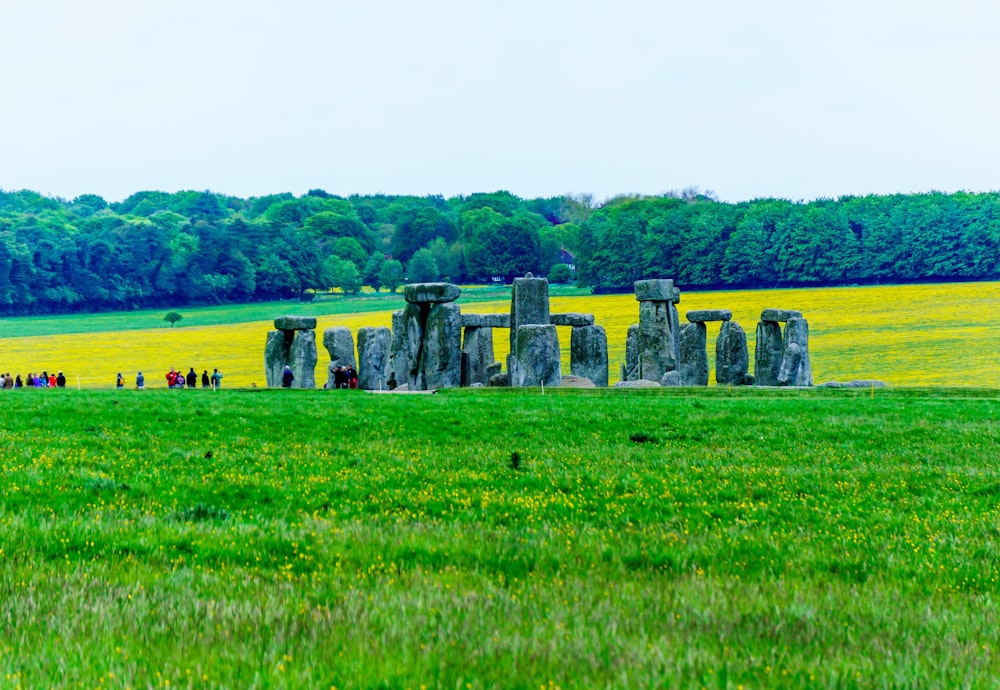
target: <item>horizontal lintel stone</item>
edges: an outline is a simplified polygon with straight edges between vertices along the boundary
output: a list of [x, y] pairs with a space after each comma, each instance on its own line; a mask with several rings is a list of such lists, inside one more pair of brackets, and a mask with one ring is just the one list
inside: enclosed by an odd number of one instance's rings
[[283, 316], [274, 319], [274, 325], [277, 330], [305, 330], [316, 329], [317, 321], [316, 317], [296, 316]]
[[558, 326], [571, 326], [578, 327], [594, 325], [595, 321], [593, 314], [580, 313], [576, 312], [570, 312], [566, 313], [554, 313], [550, 314], [550, 324]]
[[404, 300], [409, 303], [446, 303], [455, 301], [461, 295], [461, 289], [456, 285], [448, 283], [418, 283], [404, 285]]
[[802, 312], [800, 311], [768, 308], [762, 311], [761, 316], [761, 321], [786, 322], [790, 319], [795, 318], [802, 318]]
[[688, 321], [694, 323], [698, 322], [717, 321], [730, 321], [732, 318], [732, 310], [716, 309], [718, 310], [694, 310], [686, 312], [686, 317]]
[[466, 327], [491, 328], [510, 328], [510, 313], [504, 313], [481, 314], [475, 313], [462, 313], [461, 318], [461, 326]]

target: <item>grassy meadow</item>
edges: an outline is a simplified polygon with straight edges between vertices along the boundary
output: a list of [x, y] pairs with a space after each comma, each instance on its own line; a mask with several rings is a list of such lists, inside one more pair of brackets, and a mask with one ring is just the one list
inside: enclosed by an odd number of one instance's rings
[[[771, 307], [802, 310], [810, 325], [810, 351], [815, 381], [879, 378], [893, 386], [943, 385], [1000, 388], [1000, 374], [996, 354], [1000, 340], [1000, 282], [959, 284], [683, 293], [679, 309], [682, 315], [691, 309], [728, 308], [747, 333], [752, 357], [756, 324], [762, 309]], [[185, 371], [221, 369], [226, 387], [263, 385], [263, 347], [274, 317], [291, 313], [317, 316], [319, 333], [330, 326], [391, 326], [391, 313], [404, 305], [401, 296], [384, 294], [328, 299], [310, 303], [278, 303], [179, 310], [185, 317], [174, 329], [162, 320], [166, 311], [8, 319], [0, 319], [0, 370], [23, 375], [29, 372], [64, 370], [71, 387], [111, 388], [119, 371], [131, 382], [137, 370], [145, 371], [148, 386], [165, 386], [164, 374], [172, 367]], [[575, 289], [553, 288], [552, 310], [590, 312], [608, 333], [611, 381], [617, 380], [628, 326], [638, 321], [638, 304], [632, 295], [591, 296]], [[461, 300], [465, 312], [509, 312], [509, 289], [466, 289]], [[570, 328], [560, 328], [564, 373], [569, 373]], [[494, 340], [498, 362], [506, 356], [509, 341], [504, 331], [496, 331]], [[709, 355], [712, 359], [719, 324], [709, 324]], [[324, 382], [323, 363], [327, 356], [321, 345], [317, 379]]]
[[451, 390], [430, 397], [278, 390], [14, 392], [0, 395], [0, 688], [510, 688], [995, 687], [1000, 681], [1000, 400], [994, 390], [915, 388], [868, 391], [706, 388], [642, 390]]

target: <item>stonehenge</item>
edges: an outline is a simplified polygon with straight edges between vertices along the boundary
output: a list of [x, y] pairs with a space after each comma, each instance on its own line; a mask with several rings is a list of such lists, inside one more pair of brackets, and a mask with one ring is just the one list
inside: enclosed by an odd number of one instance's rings
[[[325, 329], [322, 342], [330, 357], [326, 387], [332, 387], [333, 369], [349, 365], [358, 369], [358, 387], [365, 390], [385, 390], [399, 386], [401, 390], [422, 391], [471, 386], [556, 387], [566, 378], [569, 385], [609, 386], [608, 338], [603, 326], [596, 324], [593, 314], [551, 311], [548, 281], [530, 274], [513, 280], [509, 313], [464, 313], [456, 302], [463, 290], [450, 283], [420, 283], [403, 286], [404, 308], [392, 314], [392, 328], [360, 328], [356, 337], [345, 326]], [[681, 294], [670, 279], [636, 280], [634, 290], [639, 312], [638, 323], [628, 326], [619, 383], [620, 387], [675, 386], [708, 386], [710, 372], [706, 323], [721, 322], [715, 345], [715, 377], [717, 386], [813, 386], [808, 343], [808, 323], [800, 311], [764, 308], [757, 324], [753, 375], [749, 371], [750, 361], [746, 334], [729, 309], [703, 309], [686, 311], [686, 323], [681, 325], [677, 308]], [[265, 371], [268, 386], [280, 386], [284, 366], [292, 367], [295, 388], [315, 388], [316, 355], [315, 317], [283, 316], [276, 318], [265, 342]], [[494, 334], [495, 329], [508, 329], [510, 348], [505, 364], [495, 361]], [[569, 375], [562, 371], [559, 328], [570, 328]]]

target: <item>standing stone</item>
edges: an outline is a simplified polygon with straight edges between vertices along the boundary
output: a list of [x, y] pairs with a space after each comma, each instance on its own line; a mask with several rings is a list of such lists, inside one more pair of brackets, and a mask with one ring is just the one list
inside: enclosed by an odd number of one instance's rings
[[317, 363], [317, 352], [315, 330], [295, 330], [289, 351], [289, 364], [295, 377], [291, 388], [310, 389], [315, 388], [315, 367]]
[[390, 372], [394, 375], [398, 384], [407, 380], [401, 376], [406, 367], [402, 362], [404, 349], [403, 344], [404, 337], [403, 316], [403, 310], [393, 312], [392, 317], [392, 335], [390, 348], [389, 363]]
[[680, 360], [680, 347], [679, 334], [680, 330], [679, 317], [679, 313], [674, 303], [672, 301], [667, 304], [669, 329], [669, 340], [672, 363], [668, 368], [672, 370], [676, 368]]
[[536, 386], [559, 386], [561, 382], [560, 353], [557, 329], [555, 325], [544, 325], [531, 324], [518, 327], [517, 331], [510, 375], [510, 385], [515, 387]]
[[420, 372], [420, 363], [426, 317], [420, 304], [408, 303], [401, 314], [398, 330], [399, 338], [397, 342], [399, 349], [394, 352], [395, 359], [394, 370], [396, 374], [396, 380], [399, 385], [407, 384], [411, 390], [424, 390], [423, 382]]
[[333, 327], [325, 330], [323, 336], [323, 344], [329, 354], [330, 361], [327, 367], [327, 377], [325, 387], [330, 389], [334, 388], [334, 376], [333, 372], [336, 367], [349, 365], [357, 368], [355, 357], [355, 346], [351, 330], [346, 327]]
[[640, 306], [640, 317], [638, 341], [639, 367], [639, 378], [659, 382], [665, 372], [676, 369], [676, 359], [671, 341], [669, 302], [641, 301]]
[[709, 366], [707, 354], [707, 330], [704, 322], [693, 322], [681, 325], [678, 339], [680, 347], [679, 371], [680, 375], [680, 385], [691, 386], [707, 386], [709, 377]]
[[423, 342], [419, 357], [420, 380], [423, 384], [420, 388], [426, 390], [442, 388], [458, 388], [461, 383], [461, 334], [461, 311], [459, 305], [452, 303], [435, 303], [431, 308], [426, 319]]
[[634, 381], [639, 380], [639, 325], [630, 325], [627, 331], [624, 371], [621, 380], [624, 381]]
[[289, 351], [294, 331], [273, 330], [268, 332], [265, 347], [265, 368], [266, 386], [271, 387], [280, 387], [281, 379], [284, 368], [289, 363]]
[[672, 279], [651, 279], [645, 280], [635, 281], [633, 286], [636, 300], [641, 302], [645, 301], [664, 302], [671, 302], [675, 301], [675, 293]]
[[716, 343], [716, 380], [718, 384], [738, 386], [744, 385], [748, 370], [749, 358], [746, 334], [740, 325], [736, 321], [727, 320], [722, 323]]
[[590, 380], [596, 387], [608, 387], [608, 366], [607, 337], [604, 327], [599, 325], [574, 326], [571, 331], [571, 371], [572, 375], [584, 377]]
[[510, 328], [510, 351], [514, 353], [518, 328], [525, 325], [549, 325], [550, 321], [549, 300], [549, 286], [546, 278], [535, 278], [530, 273], [523, 278], [514, 278], [512, 290]]
[[476, 383], [488, 384], [489, 378], [488, 367], [494, 363], [493, 332], [492, 328], [470, 327], [465, 327], [462, 350], [462, 366], [461, 385], [470, 386]]
[[782, 334], [780, 324], [775, 321], [760, 321], [757, 326], [755, 352], [755, 385], [762, 386], [778, 386], [778, 377], [781, 366], [783, 350], [782, 345]]
[[787, 386], [813, 386], [810, 360], [808, 349], [808, 323], [804, 318], [790, 317], [786, 324], [784, 338], [783, 356], [778, 376], [778, 385]]
[[388, 374], [389, 351], [391, 343], [391, 332], [389, 328], [364, 327], [358, 330], [358, 387], [363, 390], [385, 390]]

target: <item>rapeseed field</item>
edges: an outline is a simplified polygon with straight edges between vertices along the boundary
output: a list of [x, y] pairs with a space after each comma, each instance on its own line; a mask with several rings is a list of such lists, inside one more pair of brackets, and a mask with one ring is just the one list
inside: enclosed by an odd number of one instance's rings
[[[810, 352], [815, 381], [863, 379], [880, 379], [893, 386], [943, 385], [1000, 387], [1000, 372], [996, 354], [1000, 347], [1000, 283], [979, 283], [683, 293], [679, 307], [682, 323], [687, 310], [716, 308], [729, 309], [747, 333], [752, 363], [756, 324], [764, 307], [802, 310], [810, 325]], [[273, 327], [270, 320], [200, 326], [195, 319], [172, 328], [164, 326], [138, 330], [82, 333], [36, 337], [25, 336], [0, 339], [0, 370], [23, 375], [29, 372], [64, 370], [71, 386], [90, 388], [112, 387], [119, 370], [131, 384], [137, 370], [145, 371], [148, 386], [165, 386], [164, 375], [172, 367], [185, 371], [192, 366], [198, 373], [218, 367], [224, 374], [223, 386], [246, 387], [263, 384], [263, 349], [267, 331]], [[571, 311], [592, 313], [608, 333], [611, 382], [618, 380], [628, 326], [638, 321], [638, 304], [632, 295], [552, 297], [553, 312]], [[318, 341], [327, 327], [391, 326], [391, 312], [403, 306], [401, 298], [380, 311], [332, 314], [317, 313], [324, 305], [306, 305], [310, 313], [318, 314]], [[462, 310], [483, 313], [509, 311], [509, 300], [465, 303]], [[493, 335], [497, 361], [504, 361], [510, 343], [506, 332], [499, 330]], [[570, 328], [559, 328], [564, 373], [569, 373]], [[709, 323], [708, 352], [712, 364], [719, 323]], [[320, 344], [317, 382], [324, 382], [327, 354]], [[274, 306], [275, 316], [296, 312], [297, 304]], [[338, 311], [350, 307], [339, 301]], [[714, 385], [714, 368], [709, 381]]]

